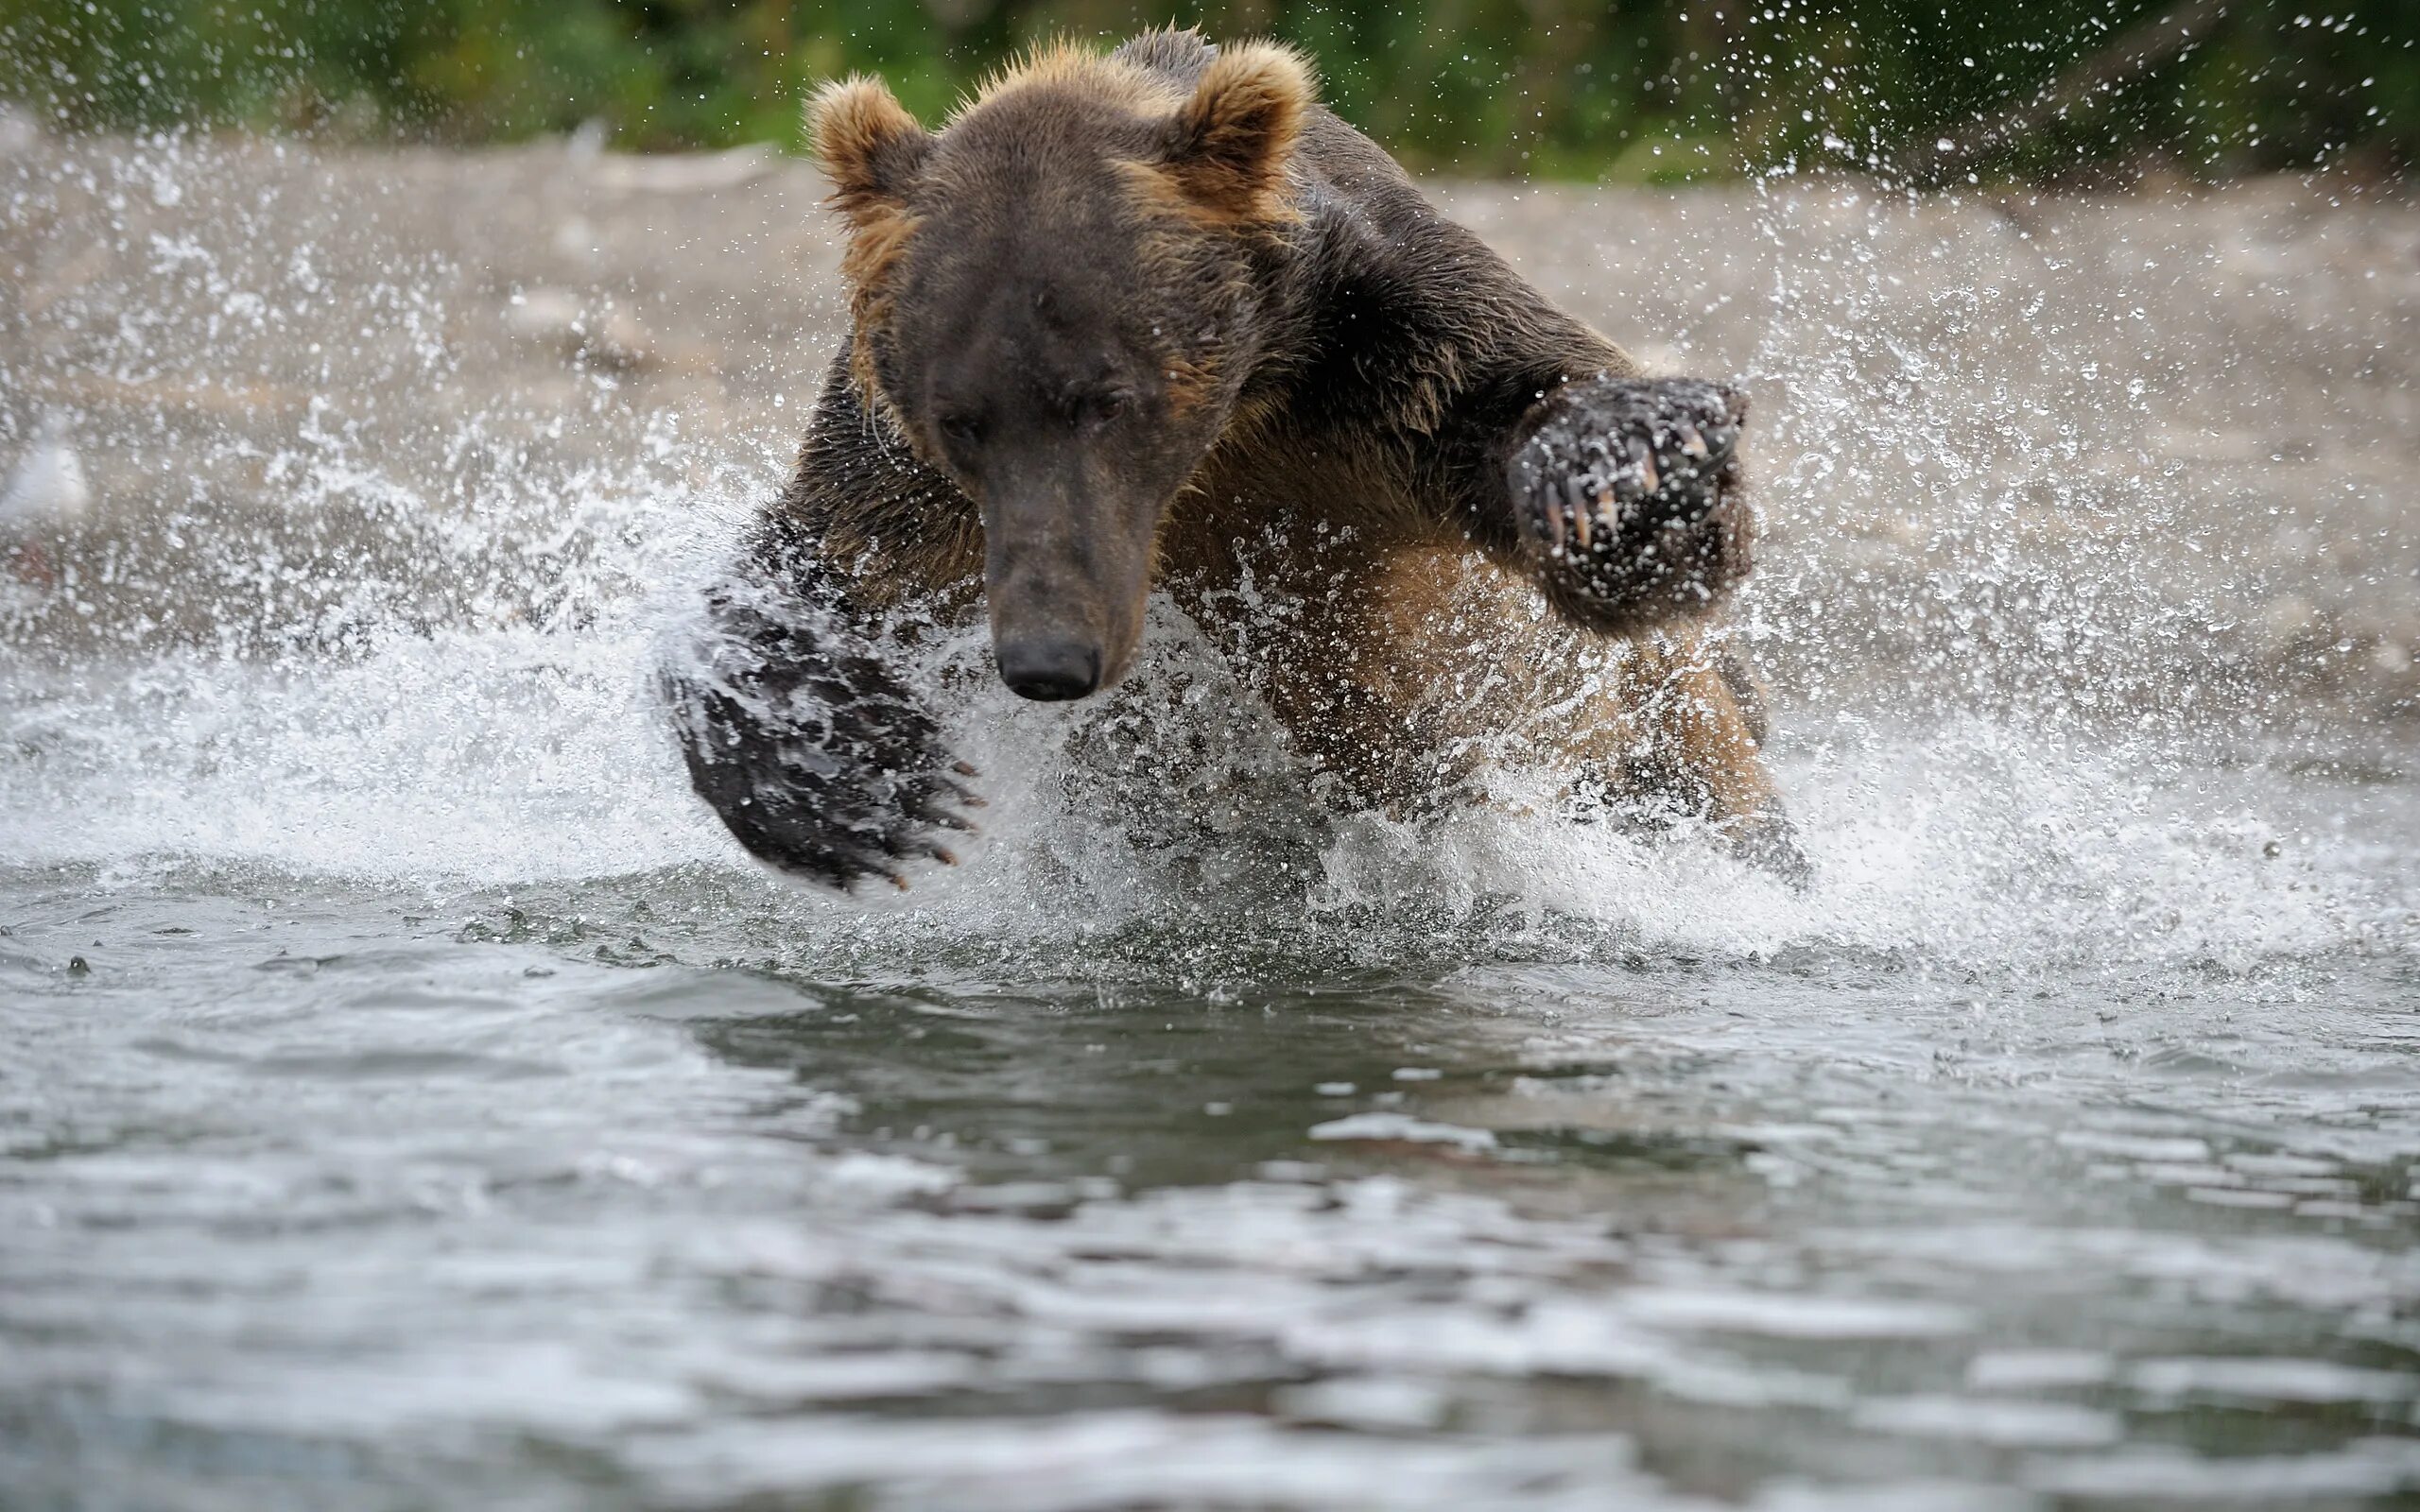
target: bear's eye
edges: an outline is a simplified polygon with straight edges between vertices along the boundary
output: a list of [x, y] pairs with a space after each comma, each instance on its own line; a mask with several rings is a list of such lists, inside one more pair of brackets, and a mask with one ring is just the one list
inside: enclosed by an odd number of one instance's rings
[[938, 421], [938, 428], [945, 440], [954, 445], [963, 447], [971, 446], [979, 441], [982, 429], [981, 419], [970, 413], [955, 412], [942, 416]]
[[1079, 424], [1087, 428], [1096, 428], [1115, 421], [1125, 414], [1130, 404], [1130, 395], [1118, 390], [1102, 390], [1080, 396], [1074, 406], [1074, 416]]

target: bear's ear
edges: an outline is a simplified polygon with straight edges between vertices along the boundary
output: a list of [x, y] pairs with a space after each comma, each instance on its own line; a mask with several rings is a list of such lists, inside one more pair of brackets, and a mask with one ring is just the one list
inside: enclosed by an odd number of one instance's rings
[[1164, 152], [1165, 164], [1193, 205], [1221, 219], [1268, 222], [1288, 217], [1284, 180], [1288, 160], [1317, 93], [1312, 68], [1300, 54], [1280, 44], [1257, 42], [1223, 47], [1203, 72], [1193, 94], [1169, 122]]
[[836, 188], [830, 202], [858, 226], [897, 211], [933, 140], [879, 80], [858, 75], [822, 86], [808, 102], [805, 114], [816, 156]]

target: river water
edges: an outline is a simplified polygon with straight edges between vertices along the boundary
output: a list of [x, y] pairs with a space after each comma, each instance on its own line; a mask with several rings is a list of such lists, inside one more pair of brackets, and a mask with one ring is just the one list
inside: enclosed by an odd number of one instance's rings
[[[831, 320], [827, 246], [785, 263], [812, 193], [781, 174], [657, 184], [531, 157], [326, 161], [297, 150], [172, 141], [30, 145], [9, 163], [7, 453], [62, 424], [96, 497], [46, 537], [54, 582], [15, 588], [0, 651], [0, 1506], [34, 1508], [1592, 1508], [2388, 1507], [2420, 1495], [2420, 760], [2408, 715], [2411, 387], [2382, 352], [2420, 300], [2412, 214], [2293, 198], [2000, 214], [1789, 192], [1637, 202], [1450, 191], [1558, 294], [1622, 269], [1675, 302], [1666, 339], [1770, 395], [1772, 544], [1741, 633], [1777, 684], [1776, 760], [1819, 877], [1804, 894], [1735, 868], [1685, 833], [1654, 841], [1501, 811], [1421, 827], [1301, 813], [1298, 782], [1225, 665], [1167, 617], [1126, 695], [1070, 711], [976, 690], [953, 722], [993, 800], [986, 836], [904, 896], [826, 897], [753, 870], [684, 791], [645, 672], [745, 509], [775, 484]], [[544, 284], [614, 289], [648, 324], [614, 352], [514, 318]], [[2287, 249], [2241, 316], [2308, 338], [2263, 348], [2206, 312], [2245, 247]], [[2001, 240], [2093, 213], [2123, 224], [2012, 274]], [[534, 216], [529, 266], [445, 239]], [[2167, 312], [2094, 251], [2122, 243], [2159, 263]], [[719, 301], [679, 284], [704, 252], [741, 264]], [[751, 285], [813, 288], [813, 341]], [[1924, 280], [1938, 329], [1875, 312]], [[2288, 442], [2242, 418], [2291, 387]], [[721, 345], [683, 353], [684, 310]], [[2210, 236], [2221, 210], [2270, 239]]]

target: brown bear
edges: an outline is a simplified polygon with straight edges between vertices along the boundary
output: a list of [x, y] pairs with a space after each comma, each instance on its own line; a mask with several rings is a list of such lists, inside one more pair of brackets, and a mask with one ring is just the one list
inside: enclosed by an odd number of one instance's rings
[[977, 799], [944, 747], [939, 719], [894, 666], [884, 624], [907, 601], [987, 617], [999, 678], [1028, 699], [1078, 699], [1115, 683], [1130, 666], [1154, 584], [1205, 628], [1250, 622], [1254, 680], [1301, 755], [1351, 802], [1409, 814], [1467, 794], [1489, 765], [1550, 764], [1569, 795], [1646, 794], [1703, 815], [1744, 852], [1791, 871], [1801, 865], [1759, 756], [1763, 716], [1747, 679], [1703, 631], [1748, 565], [1752, 520], [1736, 458], [1744, 400], [1709, 382], [1647, 379], [1618, 346], [1549, 304], [1466, 230], [1440, 216], [1386, 153], [1317, 103], [1311, 69], [1287, 47], [1157, 31], [1107, 54], [1053, 46], [997, 77], [933, 133], [872, 78], [829, 85], [809, 106], [814, 144], [847, 227], [853, 335], [831, 367], [793, 478], [709, 600], [706, 634], [665, 679], [694, 785], [751, 852], [790, 872], [839, 885], [932, 856]]

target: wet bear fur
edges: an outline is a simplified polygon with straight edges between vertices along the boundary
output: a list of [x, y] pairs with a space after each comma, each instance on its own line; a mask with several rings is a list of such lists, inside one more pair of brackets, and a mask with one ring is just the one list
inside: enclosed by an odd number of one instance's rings
[[1338, 801], [1408, 813], [1471, 799], [1493, 767], [1547, 765], [1574, 799], [1627, 797], [1706, 818], [1741, 851], [1791, 870], [1799, 862], [1758, 754], [1763, 717], [1747, 679], [1706, 630], [1750, 563], [1752, 517], [1738, 472], [1742, 397], [1710, 382], [1646, 379], [1618, 346], [1551, 306], [1470, 232], [1439, 215], [1387, 154], [1318, 104], [1311, 68], [1286, 47], [1159, 31], [1105, 55], [1057, 46], [1011, 68], [931, 132], [871, 78], [830, 85], [809, 106], [816, 148], [847, 227], [852, 334], [831, 365], [793, 477], [708, 598], [705, 631], [665, 679], [694, 785], [749, 850], [784, 870], [839, 886], [948, 853], [947, 832], [970, 828], [974, 773], [949, 755], [942, 718], [893, 665], [884, 621], [902, 605], [987, 617], [999, 676], [1028, 698], [1080, 698], [1115, 683], [1132, 662], [1149, 593], [1164, 589], [1203, 628], [1253, 648], [1253, 681]]

